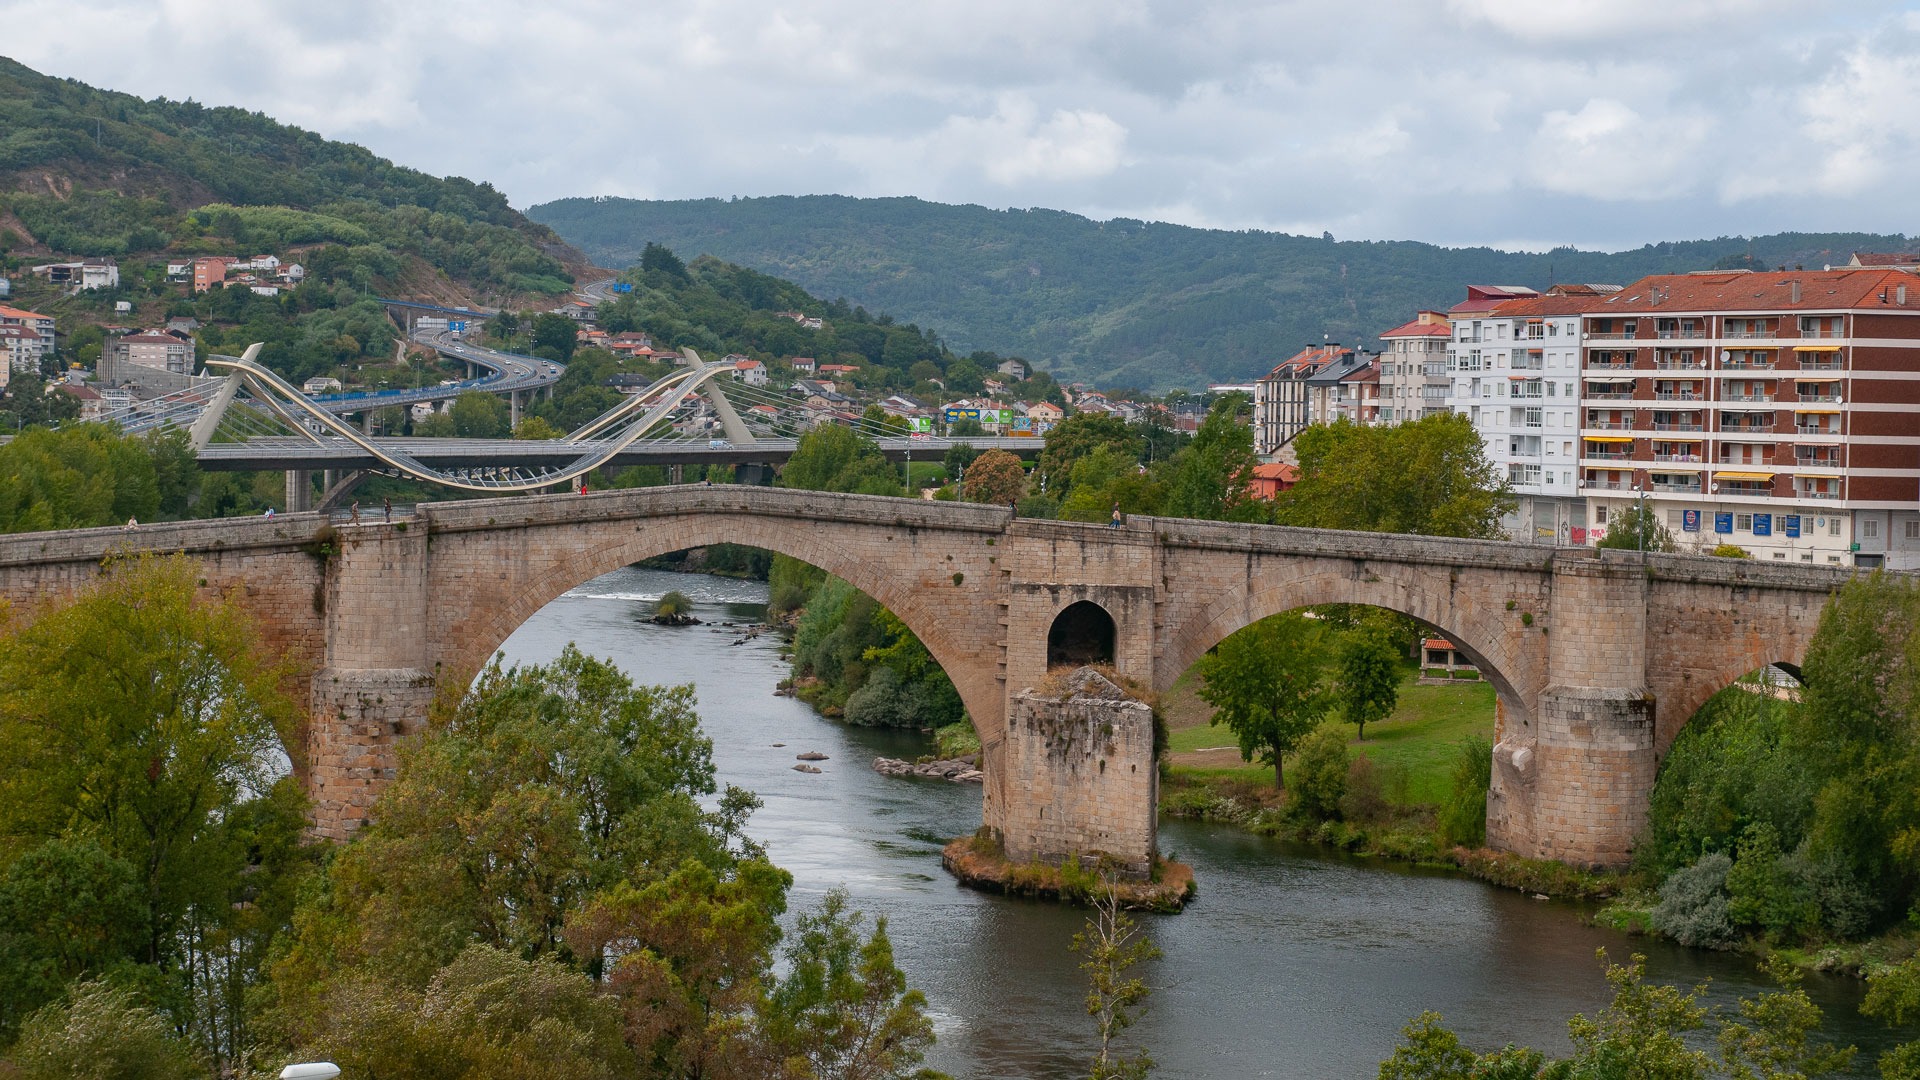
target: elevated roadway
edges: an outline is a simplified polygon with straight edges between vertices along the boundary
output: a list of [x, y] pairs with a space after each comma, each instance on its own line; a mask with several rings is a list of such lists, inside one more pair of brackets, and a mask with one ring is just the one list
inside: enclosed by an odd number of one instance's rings
[[[381, 450], [396, 451], [414, 461], [441, 469], [482, 469], [487, 468], [562, 469], [604, 445], [593, 440], [382, 438], [377, 441]], [[218, 471], [297, 470], [380, 470], [390, 467], [368, 450], [344, 438], [325, 438], [318, 444], [308, 439], [256, 437], [241, 443], [211, 443], [198, 453], [201, 468]], [[610, 457], [604, 464], [619, 468], [631, 465], [719, 464], [726, 465], [783, 463], [792, 455], [797, 439], [768, 438], [749, 441], [656, 440], [636, 442]], [[968, 437], [955, 440], [884, 438], [877, 440], [889, 461], [938, 461], [955, 442], [964, 442], [979, 450], [1003, 449], [1023, 458], [1034, 458], [1045, 445], [1039, 438]]]

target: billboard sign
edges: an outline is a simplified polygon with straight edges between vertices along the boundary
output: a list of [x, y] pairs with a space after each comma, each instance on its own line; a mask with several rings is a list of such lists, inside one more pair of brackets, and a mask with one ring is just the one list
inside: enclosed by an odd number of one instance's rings
[[1724, 534], [1730, 534], [1733, 530], [1733, 514], [1729, 512], [1719, 512], [1715, 513], [1714, 528], [1715, 533]]
[[1801, 524], [1802, 520], [1799, 515], [1783, 515], [1781, 520], [1784, 534], [1789, 537], [1799, 537], [1801, 533]]
[[1753, 534], [1757, 536], [1772, 535], [1772, 514], [1757, 513], [1753, 515], [1752, 530]]
[[1683, 511], [1683, 531], [1690, 532], [1699, 532], [1701, 525], [1701, 511], [1697, 509], [1688, 509]]

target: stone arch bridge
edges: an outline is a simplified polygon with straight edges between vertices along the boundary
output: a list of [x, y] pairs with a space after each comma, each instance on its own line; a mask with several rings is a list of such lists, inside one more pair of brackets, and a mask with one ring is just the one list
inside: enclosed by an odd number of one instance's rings
[[[317, 831], [342, 837], [355, 828], [392, 772], [394, 743], [421, 724], [437, 684], [468, 679], [527, 617], [561, 593], [600, 574], [653, 555], [723, 541], [769, 548], [834, 572], [883, 603], [915, 631], [953, 680], [982, 736], [987, 779], [982, 813], [1016, 858], [1106, 849], [1137, 862], [1154, 844], [1155, 770], [1139, 739], [1098, 738], [1037, 724], [1022, 692], [1046, 681], [1050, 634], [1056, 660], [1108, 654], [1120, 672], [1163, 690], [1218, 641], [1255, 619], [1308, 605], [1357, 602], [1413, 615], [1457, 643], [1497, 688], [1496, 770], [1488, 806], [1490, 844], [1529, 856], [1605, 865], [1623, 861], [1642, 822], [1657, 761], [1686, 720], [1716, 691], [1766, 663], [1799, 664], [1827, 598], [1847, 571], [1746, 561], [1136, 517], [1120, 527], [1021, 519], [1001, 507], [748, 487], [702, 486], [423, 504], [405, 521], [342, 527], [329, 555], [314, 541], [328, 522], [318, 514], [0, 536], [0, 594], [24, 612], [73, 592], [116, 550], [183, 552], [200, 561], [207, 588], [232, 595], [255, 613], [269, 645], [286, 653], [309, 709], [303, 741], [289, 749], [314, 798]], [[669, 681], [676, 673], [638, 672], [642, 680]]]

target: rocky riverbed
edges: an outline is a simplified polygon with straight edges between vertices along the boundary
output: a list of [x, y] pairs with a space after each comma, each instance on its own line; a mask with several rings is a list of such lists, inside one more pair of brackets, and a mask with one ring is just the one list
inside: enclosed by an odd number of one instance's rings
[[882, 757], [876, 757], [873, 762], [873, 770], [884, 775], [941, 779], [961, 783], [983, 783], [983, 774], [977, 766], [976, 758], [934, 760], [916, 764], [905, 760]]

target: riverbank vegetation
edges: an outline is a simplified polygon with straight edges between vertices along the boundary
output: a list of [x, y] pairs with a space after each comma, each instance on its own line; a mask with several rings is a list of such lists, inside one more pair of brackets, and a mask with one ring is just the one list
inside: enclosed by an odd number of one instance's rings
[[[1769, 969], [1781, 988], [1740, 999], [1733, 1011], [1711, 1009], [1702, 1002], [1705, 986], [1688, 989], [1646, 983], [1644, 957], [1635, 954], [1625, 965], [1607, 964], [1604, 949], [1598, 954], [1613, 994], [1610, 1003], [1593, 1016], [1577, 1015], [1567, 1021], [1573, 1055], [1557, 1061], [1539, 1050], [1511, 1045], [1486, 1055], [1463, 1046], [1435, 1012], [1422, 1013], [1403, 1029], [1401, 1043], [1379, 1069], [1379, 1080], [1583, 1080], [1618, 1077], [1675, 1080], [1810, 1078], [1847, 1073], [1857, 1050], [1833, 1044], [1819, 1035], [1824, 1014], [1800, 988], [1798, 972], [1780, 965]], [[1909, 1043], [1884, 1054], [1878, 1063], [1886, 1080], [1909, 1080], [1920, 1060], [1920, 1044]], [[1900, 1006], [1870, 998], [1865, 1011], [1884, 1017], [1905, 1014]]]
[[173, 1078], [272, 1075], [288, 1060], [333, 1059], [351, 1076], [390, 1077], [766, 1077], [914, 1076], [933, 1035], [921, 995], [905, 987], [882, 920], [868, 925], [835, 893], [781, 931], [791, 879], [742, 833], [757, 799], [738, 788], [719, 791], [690, 688], [646, 687], [570, 646], [552, 664], [488, 668], [471, 687], [449, 679], [424, 728], [399, 747], [399, 770], [350, 842], [303, 843], [309, 805], [288, 758], [299, 750], [295, 709], [243, 611], [197, 595], [197, 567], [182, 557], [119, 561], [71, 605], [7, 627], [0, 656], [0, 1053], [21, 1076], [59, 1080], [132, 1075]]
[[1664, 760], [1652, 793], [1647, 834], [1636, 848], [1636, 866], [1647, 880], [1647, 892], [1634, 906], [1644, 912], [1644, 926], [1689, 945], [1806, 949], [1892, 931], [1904, 935], [1920, 922], [1920, 735], [1913, 723], [1920, 681], [1920, 589], [1899, 576], [1879, 574], [1849, 582], [1830, 599], [1802, 666], [1798, 693], [1752, 678], [1719, 693], [1681, 731]]

